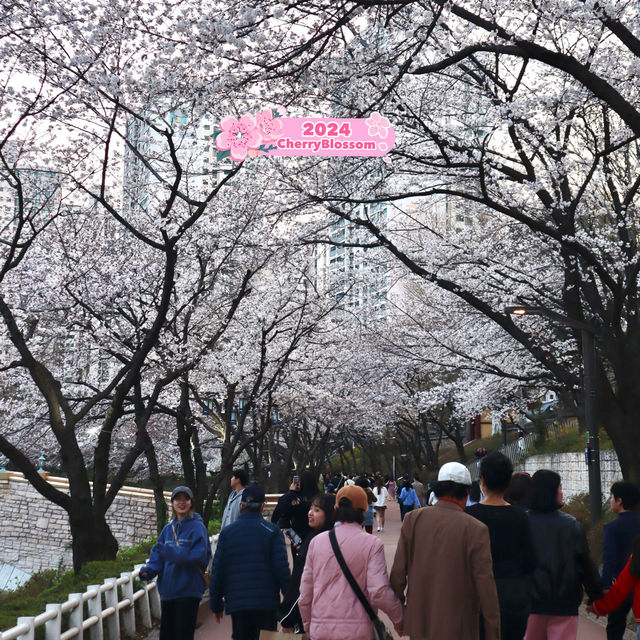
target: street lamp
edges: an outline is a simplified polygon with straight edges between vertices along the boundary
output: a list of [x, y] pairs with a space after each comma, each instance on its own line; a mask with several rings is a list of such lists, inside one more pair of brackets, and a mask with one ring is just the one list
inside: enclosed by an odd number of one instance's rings
[[523, 305], [509, 306], [504, 309], [505, 313], [518, 316], [531, 315], [543, 316], [555, 322], [581, 330], [584, 377], [583, 389], [584, 397], [584, 417], [587, 436], [586, 460], [588, 467], [591, 520], [594, 524], [601, 516], [602, 505], [599, 436], [595, 418], [596, 386], [596, 369], [595, 334], [599, 325], [597, 318], [588, 323], [564, 316], [542, 307], [536, 307]]

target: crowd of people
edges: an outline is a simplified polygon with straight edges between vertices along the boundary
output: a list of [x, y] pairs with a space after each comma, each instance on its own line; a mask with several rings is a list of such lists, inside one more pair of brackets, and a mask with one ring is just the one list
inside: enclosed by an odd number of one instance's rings
[[[171, 496], [174, 519], [162, 532], [139, 576], [148, 580], [157, 575], [162, 604], [161, 640], [187, 640], [193, 637], [197, 611], [210, 565], [209, 604], [218, 622], [225, 613], [231, 616], [233, 640], [258, 640], [261, 630], [307, 635], [308, 640], [372, 640], [375, 627], [385, 637], [377, 612], [385, 612], [398, 634], [417, 640], [452, 638], [464, 640], [569, 640], [577, 638], [578, 612], [586, 590], [590, 610], [597, 615], [608, 615], [607, 640], [622, 640], [630, 608], [640, 621], [640, 589], [634, 590], [640, 580], [640, 518], [635, 510], [640, 501], [640, 491], [633, 483], [617, 482], [611, 488], [610, 508], [617, 518], [605, 526], [602, 578], [590, 556], [586, 538], [576, 519], [561, 510], [563, 499], [561, 477], [551, 470], [539, 470], [533, 475], [514, 473], [510, 459], [495, 451], [482, 457], [479, 481], [474, 485], [467, 467], [453, 461], [442, 466], [436, 481], [425, 487], [417, 476], [395, 480], [378, 474], [321, 476], [322, 491], [310, 470], [294, 476], [289, 490], [281, 496], [269, 522], [263, 516], [265, 494], [261, 487], [249, 484], [244, 470], [234, 470], [217, 546], [211, 560], [205, 527], [193, 508], [193, 495], [188, 487], [176, 487]], [[372, 533], [384, 531], [387, 506], [394, 498], [400, 505], [402, 524], [392, 568], [387, 572], [382, 541]], [[294, 565], [290, 572], [285, 537], [289, 539]]]

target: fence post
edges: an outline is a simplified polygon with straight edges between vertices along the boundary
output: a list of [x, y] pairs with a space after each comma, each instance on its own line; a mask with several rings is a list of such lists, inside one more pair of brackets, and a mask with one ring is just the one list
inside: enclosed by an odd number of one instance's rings
[[121, 578], [127, 579], [122, 585], [122, 591], [123, 599], [129, 599], [129, 606], [122, 609], [122, 621], [125, 634], [129, 637], [135, 636], [136, 629], [135, 618], [135, 613], [133, 595], [133, 578], [131, 572], [121, 572]]
[[46, 622], [45, 627], [45, 640], [60, 640], [61, 630], [62, 630], [61, 625], [62, 619], [61, 604], [46, 604], [46, 612], [53, 610], [56, 610], [56, 617], [53, 619]]
[[[153, 625], [151, 617], [149, 597], [147, 589], [145, 584], [143, 588], [143, 594], [139, 601], [139, 606], [140, 618], [143, 626], [150, 629]], [[145, 564], [134, 565], [134, 572], [139, 570]]]
[[161, 618], [161, 606], [160, 597], [157, 586], [157, 583], [153, 583], [152, 587], [150, 582], [147, 586], [149, 597], [151, 613], [154, 618], [158, 620]]
[[25, 624], [29, 626], [29, 630], [24, 634], [19, 635], [17, 640], [35, 640], [35, 635], [34, 618], [36, 617], [30, 616], [20, 617], [16, 620], [18, 625]]
[[108, 640], [120, 640], [120, 626], [118, 600], [119, 602], [117, 580], [116, 578], [108, 578], [104, 580], [105, 585], [110, 585], [111, 588], [105, 591], [105, 600], [106, 608], [114, 608], [114, 613], [105, 618], [106, 634]]
[[71, 611], [69, 619], [69, 629], [78, 629], [78, 633], [73, 640], [83, 640], [83, 625], [84, 615], [82, 594], [78, 593], [73, 593], [69, 595], [69, 601], [77, 603], [76, 605]]
[[98, 622], [89, 628], [89, 632], [91, 640], [103, 640], [102, 613], [102, 607], [100, 585], [90, 585], [86, 588], [88, 593], [95, 589], [96, 595], [89, 597], [87, 603], [89, 616], [97, 616]]

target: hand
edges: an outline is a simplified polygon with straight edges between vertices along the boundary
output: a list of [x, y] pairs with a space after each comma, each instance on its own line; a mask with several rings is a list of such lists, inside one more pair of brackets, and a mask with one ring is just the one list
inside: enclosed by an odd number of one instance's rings
[[300, 489], [299, 483], [292, 482], [290, 486], [290, 490], [292, 491], [296, 491]]
[[221, 621], [223, 617], [223, 612], [221, 611], [217, 612], [214, 612], [214, 614], [216, 621], [218, 624], [222, 622]]
[[148, 575], [146, 571], [142, 571], [142, 569], [139, 574], [139, 577], [143, 579], [147, 579], [147, 575]]
[[402, 624], [397, 624], [393, 626], [396, 632], [399, 636], [403, 636], [404, 635], [403, 631], [403, 627]]
[[292, 628], [288, 628], [282, 627], [281, 630], [281, 632], [287, 634], [291, 634], [293, 633], [293, 629]]

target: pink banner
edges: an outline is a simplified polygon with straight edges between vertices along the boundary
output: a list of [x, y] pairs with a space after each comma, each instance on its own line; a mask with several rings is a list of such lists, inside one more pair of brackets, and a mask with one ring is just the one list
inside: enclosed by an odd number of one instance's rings
[[329, 118], [293, 118], [280, 116], [277, 109], [274, 114], [268, 108], [255, 115], [247, 114], [239, 119], [229, 115], [220, 121], [221, 132], [215, 137], [217, 150], [228, 151], [232, 160], [243, 161], [247, 155], [254, 157], [259, 155], [278, 156], [384, 156], [393, 148], [395, 141], [395, 133], [388, 119], [375, 112], [368, 118], [353, 119]]

